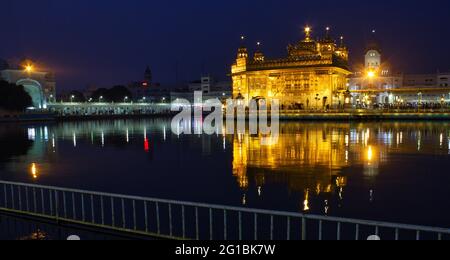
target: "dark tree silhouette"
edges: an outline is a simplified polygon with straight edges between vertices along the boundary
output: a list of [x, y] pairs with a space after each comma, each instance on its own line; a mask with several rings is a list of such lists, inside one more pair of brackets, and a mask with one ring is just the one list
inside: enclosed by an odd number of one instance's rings
[[[86, 102], [86, 99], [83, 93], [79, 91], [73, 90], [75, 91], [71, 91], [69, 95], [69, 101], [74, 102]], [[73, 100], [72, 98], [73, 95]]]
[[0, 108], [5, 110], [12, 111], [22, 111], [28, 107], [32, 106], [32, 99], [30, 95], [25, 91], [23, 86], [18, 86], [14, 84], [11, 84], [5, 81], [0, 81]]
[[123, 102], [128, 96], [128, 100], [132, 100], [132, 93], [124, 86], [115, 86], [111, 89], [101, 88], [94, 91], [91, 97], [94, 101], [100, 101], [101, 97], [103, 97], [102, 101], [107, 102]]

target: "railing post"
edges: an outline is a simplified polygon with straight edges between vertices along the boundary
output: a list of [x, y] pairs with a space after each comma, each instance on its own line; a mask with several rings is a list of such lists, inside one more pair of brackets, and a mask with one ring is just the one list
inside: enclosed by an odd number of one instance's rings
[[125, 230], [126, 226], [126, 222], [125, 209], [125, 202], [123, 198], [121, 199], [122, 215], [122, 226]]
[[341, 222], [338, 222], [337, 225], [337, 239], [338, 241], [341, 240]]
[[133, 222], [134, 222], [133, 224], [134, 230], [137, 230], [137, 223], [136, 208], [136, 204], [135, 200], [132, 201], [133, 213]]
[[12, 209], [15, 209], [15, 204], [14, 193], [13, 186], [11, 183], [10, 188], [11, 193], [12, 205]]
[[59, 219], [59, 204], [58, 191], [56, 190], [54, 191], [55, 201], [55, 214], [57, 219]]
[[169, 216], [169, 233], [171, 237], [173, 236], [173, 232], [172, 219], [172, 205], [170, 204], [168, 204]]
[[271, 215], [270, 224], [270, 240], [273, 241], [274, 239], [274, 217], [275, 216]]
[[161, 234], [160, 225], [160, 217], [159, 204], [157, 201], [155, 204], [156, 211], [157, 225], [157, 233], [160, 234]]
[[227, 225], [227, 212], [226, 210], [222, 211], [224, 212], [224, 239], [226, 242], [228, 234], [227, 233], [227, 228], [228, 230]]
[[55, 215], [54, 214], [54, 208], [52, 190], [49, 189], [48, 192], [49, 192], [49, 196], [50, 202], [49, 201], [50, 206], [51, 216]]
[[357, 242], [359, 239], [359, 233], [360, 225], [358, 224], [356, 224], [356, 229], [355, 234], [356, 232], [355, 239]]
[[213, 219], [212, 210], [213, 209], [209, 208], [209, 218], [210, 222], [209, 220], [210, 228], [210, 239], [212, 242], [213, 238]]
[[19, 210], [22, 211], [22, 206], [21, 191], [21, 186], [17, 186], [18, 193], [19, 205]]
[[112, 222], [112, 226], [115, 227], [115, 217], [114, 202], [114, 197], [111, 197], [111, 208]]
[[321, 219], [319, 222], [319, 236], [318, 240], [320, 241], [323, 240], [323, 229], [322, 231], [323, 227], [323, 222]]
[[145, 226], [145, 232], [147, 232], [148, 234], [149, 230], [148, 217], [148, 204], [147, 206], [148, 202], [146, 201], [144, 201], [144, 210]]
[[199, 232], [199, 222], [198, 207], [195, 207], [195, 221], [196, 225], [195, 223], [196, 227], [196, 240], [199, 240], [200, 237]]
[[44, 196], [44, 192], [43, 188], [39, 189], [41, 190], [41, 204], [42, 214], [45, 214], [45, 203]]
[[72, 218], [75, 220], [77, 220], [76, 208], [75, 199], [75, 194], [73, 191], [71, 195], [72, 199], [72, 216], [73, 214]]
[[91, 203], [91, 221], [94, 225], [95, 223], [95, 217], [94, 202], [94, 197], [91, 193], [90, 199]]
[[3, 184], [4, 192], [4, 201], [5, 205], [4, 208], [8, 208], [7, 197], [7, 191], [6, 184]]
[[105, 225], [105, 221], [104, 208], [104, 200], [103, 196], [100, 196], [101, 212], [101, 224], [104, 225]]
[[291, 220], [289, 216], [287, 218], [287, 239], [289, 242], [290, 238], [291, 231], [290, 228], [290, 222]]
[[257, 213], [254, 213], [254, 240], [257, 241], [258, 239], [258, 217]]
[[64, 191], [62, 192], [63, 198], [63, 204], [64, 218], [68, 219], [66, 218], [68, 218], [67, 212], [66, 197], [66, 192]]
[[82, 212], [82, 221], [85, 222], [85, 210], [84, 197], [84, 193], [82, 193], [81, 196]]
[[239, 224], [239, 240], [241, 241], [243, 240], [242, 227], [242, 212], [240, 211], [238, 212]]
[[33, 187], [33, 197], [34, 211], [32, 212], [37, 213], [37, 200], [36, 189], [37, 188]]
[[305, 241], [306, 239], [306, 219], [304, 216], [302, 219], [302, 241]]
[[26, 208], [27, 212], [30, 212], [29, 200], [29, 196], [28, 192], [29, 194], [28, 186], [25, 187], [25, 192]]

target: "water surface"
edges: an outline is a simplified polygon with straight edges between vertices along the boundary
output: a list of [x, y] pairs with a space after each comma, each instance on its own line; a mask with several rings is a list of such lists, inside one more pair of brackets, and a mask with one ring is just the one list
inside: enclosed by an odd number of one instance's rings
[[261, 145], [261, 136], [245, 134], [228, 135], [224, 134], [211, 136], [205, 135], [180, 136], [172, 134], [169, 120], [159, 119], [143, 120], [120, 120], [11, 125], [0, 125], [0, 179], [7, 180], [90, 190], [180, 200], [279, 210], [446, 227], [450, 227], [450, 204], [447, 200], [450, 196], [450, 123], [443, 122], [323, 123], [290, 122], [281, 124], [281, 134], [279, 140], [267, 146]]

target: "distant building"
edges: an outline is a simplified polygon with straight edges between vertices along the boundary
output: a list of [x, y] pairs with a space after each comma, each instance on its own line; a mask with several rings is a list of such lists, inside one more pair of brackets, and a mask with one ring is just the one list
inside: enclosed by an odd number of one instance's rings
[[246, 104], [252, 100], [263, 100], [278, 99], [283, 109], [290, 109], [313, 108], [320, 109], [328, 107], [337, 107], [344, 104], [346, 98], [348, 77], [351, 73], [348, 68], [348, 49], [344, 46], [342, 36], [340, 44], [336, 43], [330, 35], [329, 28], [327, 28], [325, 37], [320, 40], [313, 40], [311, 33], [311, 28], [307, 27], [305, 31], [305, 38], [293, 45], [289, 45], [287, 57], [276, 59], [267, 59], [260, 49], [260, 43], [252, 60], [249, 56], [248, 49], [244, 45], [238, 49], [237, 58], [231, 69], [233, 85], [233, 97], [244, 100]]
[[187, 88], [183, 90], [173, 91], [170, 93], [171, 101], [175, 101], [178, 99], [184, 99], [194, 103], [194, 92], [198, 91], [202, 92], [203, 97], [203, 101], [211, 99], [218, 99], [222, 102], [225, 103], [226, 100], [232, 97], [232, 83], [229, 81], [216, 81], [213, 77], [209, 76], [203, 76], [200, 80], [189, 83]]
[[31, 62], [27, 63], [22, 69], [18, 66], [12, 66], [3, 61], [4, 62], [0, 62], [0, 79], [4, 80], [12, 84], [22, 85], [27, 93], [29, 93], [32, 99], [33, 107], [37, 109], [43, 109], [47, 108], [47, 103], [55, 101], [55, 91], [56, 87], [55, 76], [52, 72], [39, 71], [39, 68], [34, 67], [34, 66]]
[[148, 65], [144, 73], [144, 77], [142, 81], [133, 82], [128, 85], [128, 88], [132, 94], [134, 100], [137, 101], [151, 99], [151, 96], [152, 88], [156, 87], [157, 84], [154, 84], [153, 81], [152, 72], [149, 66]]
[[356, 71], [351, 78], [349, 84], [350, 91], [352, 92], [352, 103], [357, 107], [364, 107], [368, 108], [375, 107], [404, 106], [416, 107], [420, 105], [441, 105], [450, 102], [450, 73], [416, 74], [410, 74], [394, 73], [391, 71], [390, 64], [384, 63], [382, 58], [383, 56], [380, 46], [373, 35], [366, 50], [364, 68]]

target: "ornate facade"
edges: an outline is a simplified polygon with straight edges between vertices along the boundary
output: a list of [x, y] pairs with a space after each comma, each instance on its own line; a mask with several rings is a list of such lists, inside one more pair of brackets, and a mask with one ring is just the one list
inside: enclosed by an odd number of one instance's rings
[[305, 38], [296, 44], [287, 46], [288, 55], [284, 58], [278, 59], [267, 59], [262, 51], [258, 48], [251, 60], [248, 50], [245, 46], [239, 48], [236, 61], [232, 66], [233, 98], [244, 99], [247, 105], [250, 100], [264, 100], [278, 99], [283, 109], [311, 109], [334, 108], [345, 104], [347, 91], [348, 77], [351, 73], [348, 68], [348, 49], [344, 46], [342, 37], [339, 46], [329, 34], [329, 27], [325, 37], [320, 40], [313, 40], [311, 36], [311, 30], [308, 26], [305, 30]]

